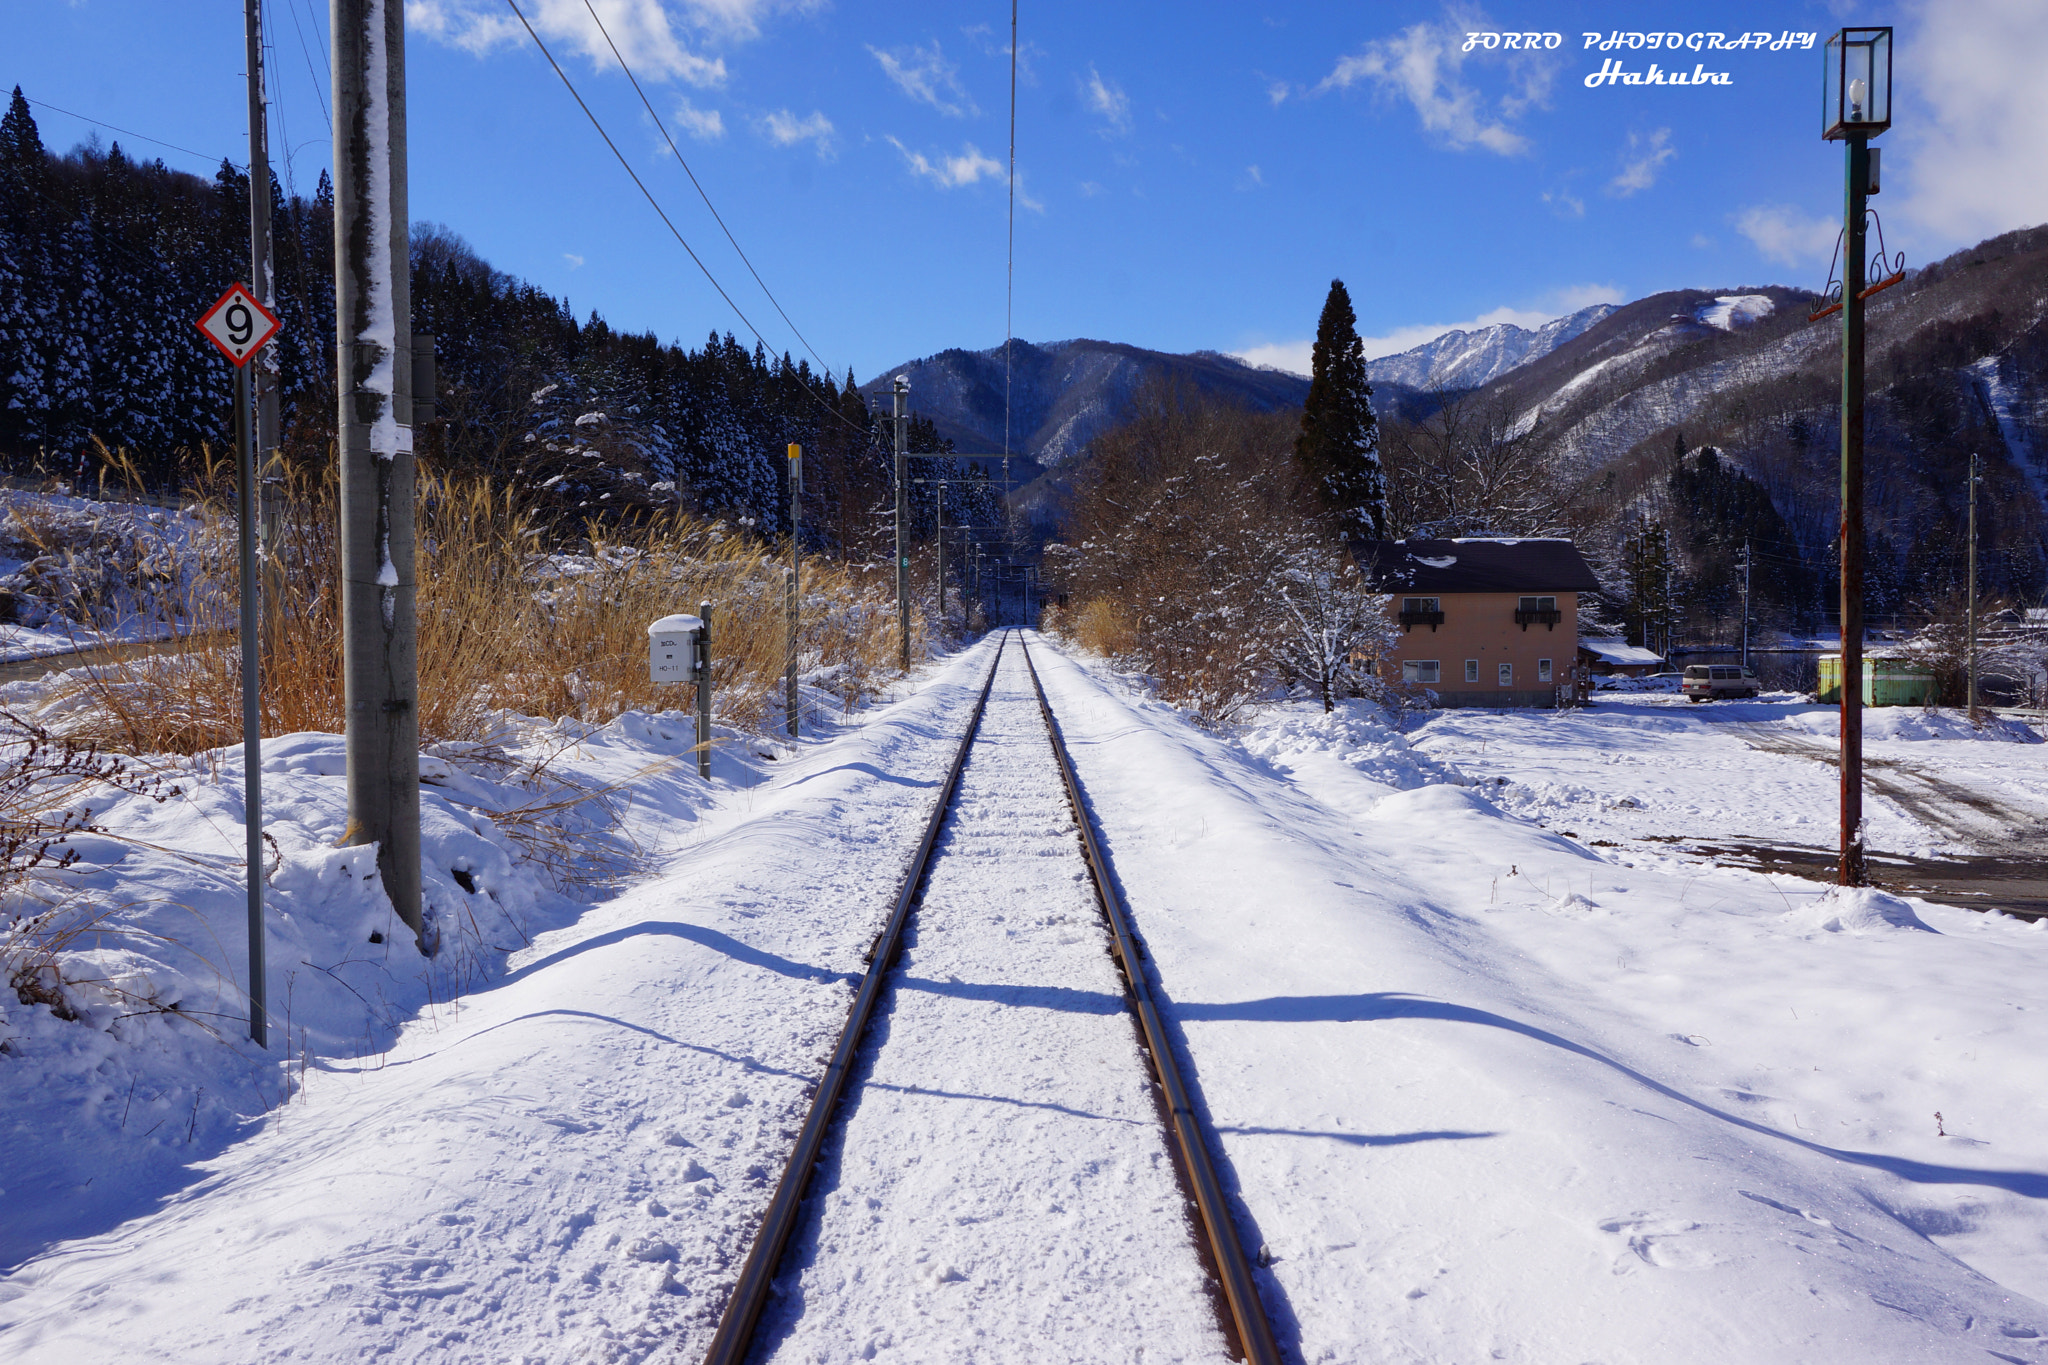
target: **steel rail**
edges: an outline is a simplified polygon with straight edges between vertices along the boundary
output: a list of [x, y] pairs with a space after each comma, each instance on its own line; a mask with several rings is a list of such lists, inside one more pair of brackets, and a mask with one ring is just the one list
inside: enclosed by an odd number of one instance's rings
[[1071, 805], [1099, 903], [1111, 929], [1115, 954], [1124, 976], [1156, 1077], [1164, 1095], [1176, 1148], [1193, 1191], [1205, 1238], [1219, 1276], [1241, 1358], [1253, 1365], [1279, 1365], [1281, 1358], [1210, 1155], [1140, 961], [1141, 952], [1097, 836], [1061, 730], [1022, 636], [1018, 637]]
[[789, 1239], [799, 1221], [804, 1196], [851, 1072], [863, 1035], [900, 946], [902, 933], [928, 872], [937, 837], [951, 807], [969, 751], [978, 731], [1009, 636], [1005, 631], [959, 747], [905, 875], [890, 916], [870, 951], [870, 965], [860, 984], [844, 1028], [817, 1085], [810, 1110], [751, 1247], [706, 1356], [706, 1365], [743, 1365]]

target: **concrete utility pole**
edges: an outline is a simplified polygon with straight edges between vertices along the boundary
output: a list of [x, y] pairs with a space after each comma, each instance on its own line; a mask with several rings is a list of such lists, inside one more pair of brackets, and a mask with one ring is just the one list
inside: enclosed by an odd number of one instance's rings
[[896, 582], [899, 617], [901, 671], [907, 674], [910, 662], [910, 614], [907, 512], [908, 508], [907, 452], [907, 398], [909, 387], [907, 376], [897, 375], [893, 382]]
[[433, 951], [421, 911], [412, 373], [410, 314], [403, 7], [399, 0], [332, 0], [338, 424], [341, 490], [342, 589], [348, 812], [343, 844], [377, 843], [379, 870], [395, 912], [413, 930], [423, 953]]
[[790, 556], [787, 605], [785, 701], [787, 735], [794, 738], [799, 736], [799, 701], [798, 668], [800, 593], [799, 540], [802, 480], [801, 446], [792, 442], [787, 446], [790, 496]]
[[1969, 718], [1974, 725], [1978, 719], [1977, 668], [1978, 664], [1977, 593], [1977, 552], [1978, 546], [1977, 513], [1978, 455], [1974, 450], [1971, 455], [1968, 488], [1968, 558], [1967, 647], [1966, 703]]

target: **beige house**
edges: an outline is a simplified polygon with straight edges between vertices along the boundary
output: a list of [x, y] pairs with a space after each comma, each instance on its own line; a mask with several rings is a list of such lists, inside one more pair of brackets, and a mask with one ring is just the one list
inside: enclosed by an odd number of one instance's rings
[[1353, 554], [1380, 591], [1386, 593], [1400, 632], [1394, 652], [1380, 663], [1387, 681], [1432, 690], [1441, 706], [1553, 706], [1561, 688], [1571, 687], [1578, 663], [1578, 595], [1598, 591], [1597, 577], [1572, 543], [1563, 539], [1472, 537], [1354, 544]]

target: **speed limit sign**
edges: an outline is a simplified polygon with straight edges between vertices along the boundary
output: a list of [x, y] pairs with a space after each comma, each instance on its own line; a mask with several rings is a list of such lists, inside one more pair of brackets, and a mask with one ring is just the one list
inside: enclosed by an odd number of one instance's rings
[[239, 368], [279, 330], [280, 322], [245, 286], [238, 282], [229, 287], [212, 307], [196, 321], [196, 326]]

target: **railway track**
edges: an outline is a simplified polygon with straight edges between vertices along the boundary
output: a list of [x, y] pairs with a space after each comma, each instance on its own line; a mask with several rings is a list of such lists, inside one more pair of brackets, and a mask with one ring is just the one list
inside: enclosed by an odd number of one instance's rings
[[[705, 1359], [708, 1365], [736, 1365], [777, 1351], [860, 1350], [842, 1319], [874, 1306], [899, 1344], [970, 1352], [971, 1343], [922, 1340], [952, 1311], [960, 1328], [995, 1339], [1043, 1341], [1055, 1325], [1093, 1343], [1097, 1330], [1163, 1346], [1157, 1358], [1216, 1353], [1260, 1365], [1280, 1359], [1207, 1144], [1146, 979], [1140, 947], [1023, 636], [1005, 634], [911, 862]], [[958, 1269], [932, 1241], [968, 1246], [969, 1270]], [[964, 1280], [950, 1309], [936, 1298]]]

